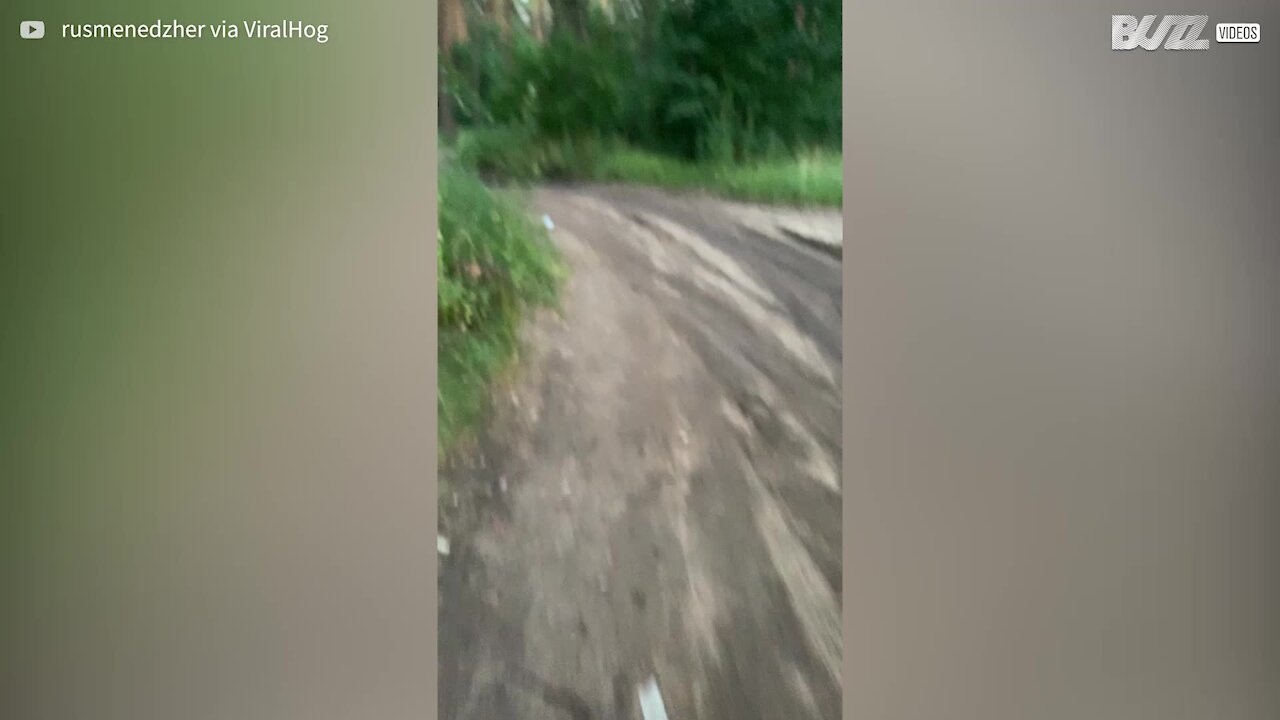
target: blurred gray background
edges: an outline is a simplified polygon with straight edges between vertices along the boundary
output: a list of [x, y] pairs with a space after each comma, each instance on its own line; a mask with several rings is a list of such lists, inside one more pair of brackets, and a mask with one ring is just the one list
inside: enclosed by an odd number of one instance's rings
[[[1276, 534], [1280, 285], [1280, 163], [1280, 49], [1273, 3], [863, 3], [846, 5], [845, 471], [846, 716], [860, 718], [1280, 718]], [[1110, 14], [1209, 13], [1208, 37], [1217, 22], [1259, 22], [1263, 42], [1192, 52], [1110, 51]]]

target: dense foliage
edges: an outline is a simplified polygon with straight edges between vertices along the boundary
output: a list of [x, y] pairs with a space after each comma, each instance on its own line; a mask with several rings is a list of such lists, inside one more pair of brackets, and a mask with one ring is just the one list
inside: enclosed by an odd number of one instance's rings
[[486, 13], [472, 12], [467, 39], [442, 58], [442, 81], [460, 127], [520, 127], [538, 138], [578, 144], [618, 138], [629, 145], [696, 160], [727, 163], [782, 156], [815, 147], [838, 149], [840, 140], [841, 5], [835, 0], [650, 0], [636, 4], [611, 6], [611, 19], [596, 4], [589, 7], [581, 27], [559, 21], [541, 42], [520, 22], [497, 23]]

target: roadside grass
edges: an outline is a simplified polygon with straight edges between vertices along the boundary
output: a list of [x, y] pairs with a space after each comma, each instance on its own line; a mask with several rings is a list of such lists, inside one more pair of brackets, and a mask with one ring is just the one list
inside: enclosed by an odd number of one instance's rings
[[518, 351], [518, 321], [529, 307], [554, 304], [563, 268], [543, 228], [532, 221], [516, 197], [491, 190], [473, 173], [446, 163], [439, 169], [438, 288], [438, 440], [442, 460], [460, 439], [473, 432], [484, 411], [492, 380], [507, 367]]
[[817, 150], [792, 156], [741, 164], [696, 163], [598, 140], [554, 141], [538, 138], [529, 130], [506, 126], [462, 131], [450, 151], [459, 164], [489, 178], [529, 183], [540, 179], [570, 179], [644, 184], [679, 190], [701, 190], [728, 198], [771, 204], [841, 207], [843, 186], [842, 155], [838, 152]]
[[691, 163], [634, 149], [618, 149], [606, 153], [596, 169], [596, 179], [640, 183], [678, 189], [702, 189], [721, 196], [762, 203], [797, 205], [842, 206], [842, 159], [840, 153], [814, 152], [791, 158], [721, 166]]

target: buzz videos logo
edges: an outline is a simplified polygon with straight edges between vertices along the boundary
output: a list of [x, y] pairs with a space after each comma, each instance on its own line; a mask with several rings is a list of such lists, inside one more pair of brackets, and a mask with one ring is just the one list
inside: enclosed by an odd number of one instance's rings
[[[1209, 50], [1211, 41], [1203, 36], [1209, 20], [1209, 15], [1146, 15], [1140, 18], [1132, 15], [1112, 15], [1112, 49], [1123, 51], [1141, 49], [1149, 51], [1160, 49], [1179, 51], [1185, 50], [1200, 51]], [[1256, 43], [1260, 41], [1260, 26], [1256, 23], [1221, 23], [1216, 26], [1215, 36], [1218, 43]]]
[[1201, 38], [1209, 19], [1207, 15], [1165, 15], [1152, 35], [1151, 29], [1159, 16], [1147, 15], [1140, 19], [1130, 15], [1112, 15], [1112, 50], [1131, 50], [1139, 48], [1150, 51], [1160, 48], [1162, 44], [1167, 50], [1209, 50], [1210, 40]]

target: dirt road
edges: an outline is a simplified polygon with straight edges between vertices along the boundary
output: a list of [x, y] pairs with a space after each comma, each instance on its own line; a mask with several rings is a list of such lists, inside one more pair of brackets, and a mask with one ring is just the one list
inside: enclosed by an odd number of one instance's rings
[[556, 223], [552, 235], [572, 269], [560, 315], [547, 313], [531, 321], [520, 373], [503, 392], [486, 435], [468, 465], [442, 471], [446, 511], [440, 523], [451, 540], [450, 555], [440, 558], [440, 716], [452, 720], [640, 720], [637, 686], [654, 676], [671, 720], [839, 718], [841, 702], [841, 278], [837, 244], [791, 230], [801, 225], [840, 235], [837, 212], [780, 217], [774, 211], [635, 188], [539, 189], [533, 205]]

